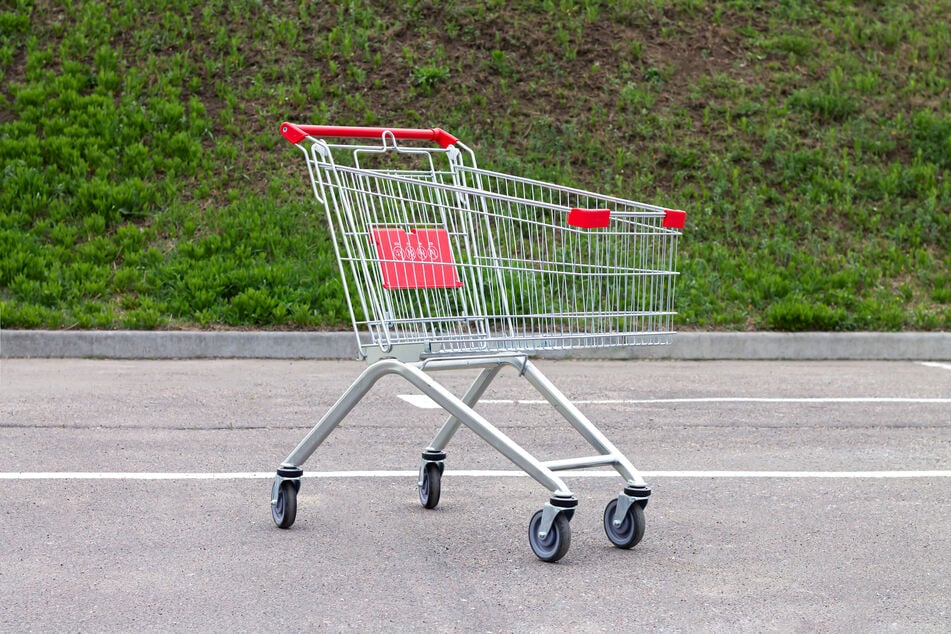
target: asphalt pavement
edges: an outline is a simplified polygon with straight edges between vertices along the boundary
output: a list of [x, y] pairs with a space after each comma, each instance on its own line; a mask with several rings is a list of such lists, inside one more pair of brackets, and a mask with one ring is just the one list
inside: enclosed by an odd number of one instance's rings
[[[611, 547], [602, 528], [602, 509], [624, 486], [618, 475], [600, 468], [563, 476], [581, 502], [572, 522], [569, 554], [556, 564], [541, 563], [528, 547], [527, 521], [549, 498], [546, 490], [465, 429], [449, 444], [441, 504], [432, 511], [418, 505], [415, 486], [419, 455], [445, 417], [398, 377], [383, 378], [305, 465], [296, 524], [286, 531], [274, 527], [270, 517], [270, 490], [274, 469], [366, 365], [355, 361], [219, 359], [211, 360], [2, 359], [0, 370], [0, 631], [247, 631], [498, 632], [707, 631], [948, 632], [951, 624], [951, 367], [948, 361], [829, 361], [541, 360], [537, 364], [639, 468], [652, 488], [644, 540], [631, 551]], [[580, 438], [516, 373], [505, 370], [478, 409], [541, 460], [591, 454]], [[464, 391], [471, 374], [455, 371], [437, 376], [456, 393]]]

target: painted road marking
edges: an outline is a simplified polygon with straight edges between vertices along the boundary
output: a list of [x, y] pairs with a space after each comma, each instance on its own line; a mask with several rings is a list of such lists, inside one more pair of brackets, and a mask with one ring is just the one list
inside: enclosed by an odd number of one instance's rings
[[[915, 478], [951, 478], [951, 470], [856, 471], [742, 471], [720, 470], [660, 470], [638, 472], [645, 478], [702, 478], [725, 479], [760, 478], [795, 479], [892, 479]], [[224, 472], [220, 473], [182, 472], [65, 472], [0, 472], [0, 480], [216, 480], [269, 479], [274, 477], [275, 472]], [[373, 471], [322, 471], [305, 473], [303, 478], [418, 478], [418, 471], [400, 470], [377, 470]], [[443, 476], [454, 477], [497, 478], [502, 477], [528, 477], [523, 471], [491, 470], [446, 470]], [[620, 478], [617, 472], [604, 470], [583, 470], [565, 473], [570, 478]]]
[[429, 397], [423, 394], [399, 394], [398, 397], [416, 407], [422, 409], [441, 409], [441, 407]]
[[[710, 397], [690, 398], [621, 399], [596, 399], [590, 400], [580, 399], [570, 401], [576, 405], [655, 404], [725, 403], [784, 403], [809, 404], [951, 404], [951, 398], [880, 397]], [[423, 394], [398, 394], [399, 398], [421, 409], [440, 409], [439, 405]], [[483, 399], [478, 402], [484, 405], [532, 405], [549, 404], [545, 399]]]
[[951, 370], [951, 363], [927, 362], [920, 362], [920, 364], [924, 366], [929, 367], [939, 368], [947, 370]]

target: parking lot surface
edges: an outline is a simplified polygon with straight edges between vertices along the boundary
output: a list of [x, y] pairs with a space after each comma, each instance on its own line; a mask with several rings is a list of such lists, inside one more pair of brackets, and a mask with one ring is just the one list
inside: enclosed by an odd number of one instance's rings
[[[548, 500], [548, 492], [465, 429], [449, 444], [441, 503], [434, 511], [421, 508], [414, 489], [420, 453], [446, 417], [397, 377], [383, 378], [305, 465], [296, 524], [286, 531], [273, 526], [269, 509], [272, 472], [365, 366], [354, 361], [151, 361], [2, 359], [0, 377], [0, 631], [257, 631], [266, 630], [506, 632], [697, 631], [949, 631], [951, 617], [951, 364], [942, 362], [548, 361], [537, 364], [642, 471], [652, 489], [645, 539], [631, 551], [612, 547], [601, 528], [603, 507], [625, 484], [605, 469], [562, 474], [579, 500], [569, 553], [556, 565], [540, 562], [528, 546], [528, 520]], [[478, 411], [542, 460], [591, 454], [580, 438], [515, 372], [507, 372], [485, 395]], [[456, 393], [463, 392], [472, 374], [456, 372], [437, 375]]]

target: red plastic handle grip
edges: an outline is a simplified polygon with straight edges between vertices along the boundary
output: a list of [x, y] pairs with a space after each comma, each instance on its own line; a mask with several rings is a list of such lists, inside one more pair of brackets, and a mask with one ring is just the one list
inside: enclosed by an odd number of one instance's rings
[[386, 131], [390, 133], [398, 140], [412, 140], [433, 141], [445, 149], [459, 141], [456, 137], [440, 128], [420, 129], [374, 127], [360, 127], [313, 125], [296, 124], [285, 122], [280, 125], [280, 134], [290, 142], [296, 144], [308, 136], [332, 138], [371, 138], [380, 139]]

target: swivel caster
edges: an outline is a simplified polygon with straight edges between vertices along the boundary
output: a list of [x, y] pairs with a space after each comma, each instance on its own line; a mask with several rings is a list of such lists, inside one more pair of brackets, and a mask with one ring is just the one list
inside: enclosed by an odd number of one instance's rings
[[441, 478], [444, 468], [445, 452], [432, 450], [423, 451], [418, 482], [418, 493], [420, 502], [425, 509], [434, 509], [439, 504], [441, 489]]
[[550, 562], [556, 562], [565, 556], [569, 549], [571, 541], [571, 533], [569, 520], [563, 512], [556, 515], [549, 530], [543, 538], [540, 533], [544, 511], [540, 510], [535, 513], [529, 522], [529, 539], [531, 547], [536, 556], [543, 561]]
[[623, 549], [630, 549], [639, 543], [643, 538], [646, 526], [644, 511], [651, 490], [645, 487], [627, 487], [619, 497], [610, 501], [605, 508], [603, 519], [604, 530], [611, 542], [616, 546]]
[[441, 490], [441, 478], [442, 472], [441, 465], [433, 462], [429, 462], [422, 465], [420, 471], [420, 477], [418, 483], [418, 493], [420, 502], [424, 508], [429, 509], [435, 508], [439, 502]]
[[297, 497], [300, 487], [300, 478], [302, 471], [298, 469], [292, 469], [280, 468], [272, 486], [271, 505], [272, 518], [276, 526], [283, 529], [289, 528], [295, 523], [297, 508]]
[[573, 496], [555, 494], [543, 509], [535, 513], [529, 522], [529, 540], [531, 548], [537, 557], [543, 561], [550, 562], [555, 562], [563, 558], [569, 549], [571, 541], [570, 521], [573, 516], [578, 503]]

